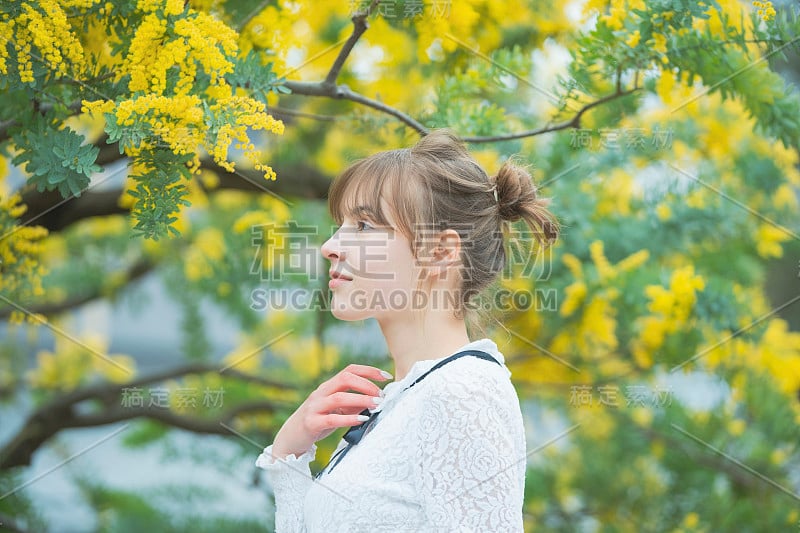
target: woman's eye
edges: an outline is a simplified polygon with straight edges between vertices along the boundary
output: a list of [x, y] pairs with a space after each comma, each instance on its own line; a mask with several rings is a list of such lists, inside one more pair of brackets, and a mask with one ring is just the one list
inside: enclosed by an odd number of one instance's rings
[[358, 231], [362, 231], [365, 229], [372, 229], [372, 226], [371, 226], [367, 223], [363, 221], [357, 221], [356, 224]]

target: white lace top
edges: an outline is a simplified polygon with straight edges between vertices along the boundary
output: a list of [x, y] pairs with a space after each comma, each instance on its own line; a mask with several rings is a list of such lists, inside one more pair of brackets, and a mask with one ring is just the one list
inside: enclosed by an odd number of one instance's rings
[[[308, 532], [441, 532], [445, 531], [523, 532], [522, 510], [526, 464], [526, 442], [518, 396], [510, 380], [510, 373], [495, 343], [486, 338], [467, 344], [457, 351], [472, 349], [486, 351], [503, 365], [471, 356], [461, 357], [434, 371], [410, 389], [402, 390], [444, 358], [415, 362], [404, 379], [386, 384], [384, 402], [371, 411], [381, 413], [358, 444], [353, 447], [333, 469], [315, 480], [311, 475], [309, 464], [316, 456], [316, 444], [298, 458], [293, 454], [276, 461], [271, 456], [272, 444], [257, 458], [256, 465], [266, 471], [274, 492], [276, 507], [275, 529], [277, 533]], [[336, 451], [347, 445], [342, 438]]]

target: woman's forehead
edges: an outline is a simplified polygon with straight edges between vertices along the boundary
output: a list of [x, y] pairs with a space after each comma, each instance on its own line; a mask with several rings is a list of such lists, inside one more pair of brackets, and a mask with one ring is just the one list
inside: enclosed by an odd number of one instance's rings
[[361, 187], [357, 187], [352, 189], [346, 193], [346, 197], [340, 210], [341, 215], [346, 218], [368, 218], [376, 222], [394, 224], [394, 216], [391, 197], [391, 192], [387, 190], [375, 191], [365, 190]]
[[394, 219], [389, 204], [381, 197], [379, 200], [379, 205], [372, 205], [365, 203], [359, 203], [347, 209], [345, 213], [345, 218], [350, 218], [354, 219], [365, 218], [378, 222], [384, 221], [394, 227]]

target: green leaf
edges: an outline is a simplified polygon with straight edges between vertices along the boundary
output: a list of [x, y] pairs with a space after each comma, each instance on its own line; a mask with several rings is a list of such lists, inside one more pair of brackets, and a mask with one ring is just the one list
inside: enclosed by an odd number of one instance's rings
[[29, 183], [36, 185], [38, 191], [58, 189], [65, 199], [71, 194], [77, 194], [89, 185], [91, 174], [102, 169], [94, 163], [100, 150], [93, 146], [83, 145], [84, 137], [67, 127], [58, 129], [48, 121], [46, 117], [39, 116], [32, 121], [31, 127], [13, 137], [15, 145], [22, 151], [11, 161], [16, 165], [24, 165], [24, 170], [30, 174]]

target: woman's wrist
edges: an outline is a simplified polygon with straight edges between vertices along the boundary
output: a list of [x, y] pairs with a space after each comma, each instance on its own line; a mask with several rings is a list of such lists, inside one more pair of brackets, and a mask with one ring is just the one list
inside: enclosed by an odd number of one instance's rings
[[282, 427], [278, 432], [273, 442], [272, 449], [272, 454], [275, 459], [285, 459], [286, 456], [293, 454], [298, 457], [310, 450], [314, 443], [301, 442], [304, 440], [292, 438], [291, 432], [293, 421], [293, 417], [289, 417]]
[[301, 450], [297, 449], [285, 448], [280, 447], [278, 444], [273, 444], [271, 451], [272, 457], [276, 460], [281, 460], [286, 459], [289, 455], [293, 455], [298, 458], [308, 452], [311, 448], [311, 446], [307, 448]]

